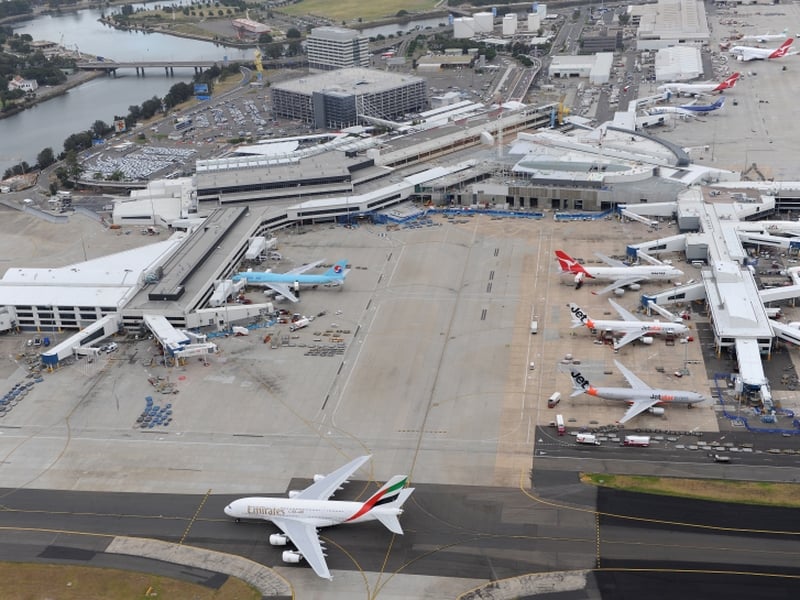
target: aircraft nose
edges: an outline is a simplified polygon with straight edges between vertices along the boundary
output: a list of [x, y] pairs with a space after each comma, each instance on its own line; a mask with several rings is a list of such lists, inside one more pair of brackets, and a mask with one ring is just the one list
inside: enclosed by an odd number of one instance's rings
[[225, 514], [228, 516], [232, 516], [232, 506], [233, 505], [229, 504], [224, 509]]

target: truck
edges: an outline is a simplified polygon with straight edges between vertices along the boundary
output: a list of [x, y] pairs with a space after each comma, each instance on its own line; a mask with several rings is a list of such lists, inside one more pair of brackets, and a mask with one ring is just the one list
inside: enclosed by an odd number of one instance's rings
[[559, 413], [556, 417], [556, 422], [557, 432], [559, 436], [563, 436], [566, 431], [563, 416]]
[[576, 442], [579, 444], [594, 445], [599, 446], [600, 442], [594, 434], [584, 433], [578, 433], [576, 437]]
[[290, 331], [294, 332], [302, 328], [307, 327], [310, 323], [310, 319], [306, 317], [302, 317], [290, 324]]
[[532, 334], [537, 334], [538, 332], [538, 320], [532, 320], [530, 326], [531, 335]]
[[648, 447], [650, 444], [650, 437], [648, 436], [627, 435], [624, 439], [623, 444], [625, 446], [629, 446]]

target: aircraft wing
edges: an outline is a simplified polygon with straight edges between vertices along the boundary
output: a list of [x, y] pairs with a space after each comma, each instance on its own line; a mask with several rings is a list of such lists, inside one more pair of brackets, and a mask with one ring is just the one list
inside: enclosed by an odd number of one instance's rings
[[619, 339], [614, 341], [614, 348], [615, 350], [619, 349], [632, 342], [640, 338], [644, 335], [644, 331], [640, 329], [640, 330], [629, 332], [627, 333]]
[[621, 278], [614, 281], [609, 285], [602, 289], [591, 293], [598, 295], [602, 295], [621, 287], [623, 287], [643, 280], [645, 278], [640, 276], [638, 277], [633, 277]]
[[641, 399], [633, 402], [623, 416], [619, 421], [620, 424], [624, 424], [629, 420], [647, 410], [660, 402], [656, 399], [651, 399]]
[[640, 391], [648, 391], [652, 389], [651, 387], [639, 378], [631, 371], [619, 362], [615, 360], [614, 363], [626, 379], [633, 390]]
[[627, 321], [636, 322], [641, 320], [629, 311], [621, 306], [613, 300], [609, 299], [609, 302], [612, 306], [622, 318], [623, 320]]
[[298, 520], [278, 517], [270, 519], [290, 540], [319, 577], [332, 579], [315, 526]]
[[610, 266], [615, 267], [627, 267], [628, 265], [621, 261], [596, 252], [595, 255]]
[[352, 474], [371, 458], [371, 455], [366, 455], [355, 459], [324, 477], [299, 493], [295, 498], [309, 500], [328, 500]]
[[296, 274], [301, 274], [313, 269], [317, 267], [324, 262], [325, 259], [306, 264], [295, 268], [288, 271], [283, 274], [287, 275]]
[[285, 283], [273, 282], [264, 282], [263, 285], [270, 288], [278, 294], [286, 298], [292, 302], [299, 302], [299, 300], [290, 289], [289, 285]]

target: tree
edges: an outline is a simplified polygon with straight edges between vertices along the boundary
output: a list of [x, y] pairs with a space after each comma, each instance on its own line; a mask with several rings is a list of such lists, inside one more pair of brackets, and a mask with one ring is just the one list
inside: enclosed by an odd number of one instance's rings
[[47, 147], [41, 150], [37, 156], [37, 163], [40, 169], [44, 169], [51, 165], [56, 161], [52, 147]]
[[273, 37], [268, 33], [261, 33], [258, 39], [258, 43], [261, 44], [268, 44], [273, 42]]
[[302, 37], [302, 36], [301, 32], [296, 28], [292, 27], [287, 30], [286, 35], [287, 39], [298, 39]]
[[66, 172], [67, 177], [77, 184], [83, 169], [78, 159], [77, 151], [71, 150], [66, 152], [65, 158]]
[[630, 15], [626, 12], [627, 13], [622, 13], [618, 15], [618, 20], [620, 25], [624, 26], [627, 25], [630, 19]]
[[106, 123], [101, 120], [96, 120], [91, 127], [91, 131], [96, 138], [100, 138], [104, 136], [111, 131], [112, 128]]

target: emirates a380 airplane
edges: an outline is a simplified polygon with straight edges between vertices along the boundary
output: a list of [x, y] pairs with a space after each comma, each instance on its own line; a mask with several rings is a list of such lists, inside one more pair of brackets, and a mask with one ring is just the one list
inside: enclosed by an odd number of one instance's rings
[[332, 579], [325, 558], [317, 530], [324, 527], [377, 520], [395, 534], [403, 534], [398, 518], [403, 511], [401, 507], [415, 489], [406, 487], [408, 477], [399, 475], [393, 477], [365, 502], [329, 500], [330, 498], [351, 475], [370, 459], [370, 455], [357, 458], [326, 476], [316, 475], [314, 484], [301, 491], [290, 491], [289, 498], [265, 497], [248, 497], [235, 500], [225, 507], [224, 513], [237, 520], [246, 519], [272, 521], [283, 533], [269, 535], [269, 543], [276, 546], [284, 546], [291, 542], [297, 549], [282, 552], [282, 561], [289, 563], [297, 563], [304, 558], [319, 577]]

